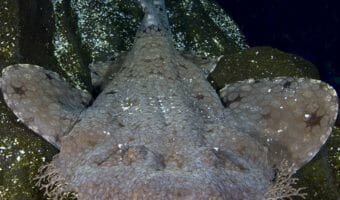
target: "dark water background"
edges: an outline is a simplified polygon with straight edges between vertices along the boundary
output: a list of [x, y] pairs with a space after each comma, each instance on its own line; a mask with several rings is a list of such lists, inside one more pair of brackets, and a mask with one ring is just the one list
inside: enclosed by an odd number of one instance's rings
[[339, 39], [340, 35], [340, 1], [338, 0], [249, 0], [218, 0], [219, 3], [236, 22], [244, 34], [250, 46], [262, 46], [266, 45], [274, 47], [287, 52], [296, 54], [310, 61], [317, 66], [320, 72], [321, 79], [327, 82], [336, 88], [337, 92], [340, 93], [340, 43]]

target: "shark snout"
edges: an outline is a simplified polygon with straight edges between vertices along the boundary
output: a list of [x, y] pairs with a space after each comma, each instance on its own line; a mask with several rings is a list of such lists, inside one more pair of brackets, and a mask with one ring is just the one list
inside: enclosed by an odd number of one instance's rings
[[[77, 175], [78, 180], [73, 180], [77, 189], [80, 199], [85, 199], [90, 197], [93, 199], [177, 199], [247, 199], [244, 193], [239, 191], [244, 190], [245, 185], [237, 185], [238, 179], [243, 176], [246, 176], [247, 170], [242, 164], [235, 161], [227, 153], [214, 148], [200, 147], [190, 149], [174, 151], [170, 154], [163, 154], [160, 152], [142, 145], [134, 146], [120, 145], [105, 161], [95, 163], [83, 168]], [[258, 194], [255, 188], [245, 188], [249, 193]]]

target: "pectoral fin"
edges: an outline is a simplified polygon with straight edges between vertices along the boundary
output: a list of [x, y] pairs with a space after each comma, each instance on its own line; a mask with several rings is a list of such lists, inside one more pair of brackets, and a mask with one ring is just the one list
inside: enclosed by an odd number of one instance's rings
[[38, 66], [25, 64], [19, 64], [7, 67], [2, 71], [1, 88], [5, 101], [19, 119], [21, 121], [30, 128], [58, 148], [60, 147], [60, 138], [69, 132], [78, 119], [80, 113], [84, 110], [91, 100], [91, 95], [85, 91], [78, 89], [72, 87], [60, 77], [57, 73], [43, 69], [44, 68]]
[[295, 163], [296, 169], [311, 160], [325, 142], [330, 134], [336, 118], [338, 110], [338, 99], [335, 90], [325, 83], [318, 80], [298, 78], [282, 77], [271, 79], [262, 79], [258, 81], [248, 80], [225, 86], [220, 92], [222, 100], [227, 108], [227, 113], [235, 116], [238, 120], [243, 122], [239, 126], [243, 131], [249, 133], [269, 147], [269, 151], [273, 160], [276, 164], [282, 160], [282, 156], [287, 156], [290, 161]]

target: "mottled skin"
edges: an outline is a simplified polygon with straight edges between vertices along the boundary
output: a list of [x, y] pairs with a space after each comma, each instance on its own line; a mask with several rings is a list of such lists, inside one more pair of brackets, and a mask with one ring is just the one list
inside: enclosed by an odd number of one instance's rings
[[51, 181], [60, 184], [55, 194], [71, 191], [75, 191], [80, 199], [264, 199], [275, 181], [275, 169], [284, 158], [297, 169], [310, 160], [317, 152], [329, 135], [337, 112], [337, 98], [333, 89], [321, 81], [289, 78], [264, 79], [259, 81], [249, 80], [229, 85], [222, 89], [219, 96], [206, 79], [205, 71], [213, 69], [215, 61], [200, 62], [175, 50], [171, 39], [163, 1], [145, 1], [141, 2], [146, 14], [132, 50], [114, 63], [99, 63], [91, 65], [93, 84], [102, 91], [93, 101], [89, 93], [71, 87], [56, 74], [37, 66], [21, 64], [8, 67], [3, 71], [1, 86], [6, 102], [20, 120], [40, 135], [60, 149], [60, 153], [52, 161], [47, 172], [52, 171], [57, 173], [58, 178], [52, 177]]

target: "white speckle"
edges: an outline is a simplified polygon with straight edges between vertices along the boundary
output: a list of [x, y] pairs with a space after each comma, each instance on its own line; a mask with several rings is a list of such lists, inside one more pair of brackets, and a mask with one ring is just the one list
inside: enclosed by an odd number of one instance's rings
[[2, 146], [0, 146], [0, 150], [6, 150], [6, 147]]
[[110, 135], [110, 132], [108, 131], [103, 131], [104, 134], [109, 135]]
[[19, 150], [19, 151], [21, 154], [25, 154], [25, 151], [23, 150]]
[[20, 155], [19, 157], [18, 155], [16, 158], [17, 161], [20, 161], [21, 159]]
[[118, 148], [121, 149], [123, 146], [123, 144], [118, 144]]
[[256, 50], [255, 55], [258, 55], [259, 53], [259, 51], [257, 51]]
[[278, 129], [277, 132], [279, 133], [283, 132], [283, 129]]
[[255, 79], [251, 78], [247, 80], [247, 83], [254, 83], [255, 81]]
[[271, 55], [271, 59], [274, 59], [274, 57], [275, 56]]
[[308, 155], [309, 156], [311, 157], [315, 154], [313, 152], [309, 152]]
[[217, 147], [212, 148], [216, 151], [219, 151], [219, 148]]
[[272, 91], [271, 87], [270, 90], [269, 88], [267, 92], [270, 93]]
[[122, 106], [123, 111], [125, 111], [131, 108], [129, 107], [131, 106], [125, 106], [127, 107]]

